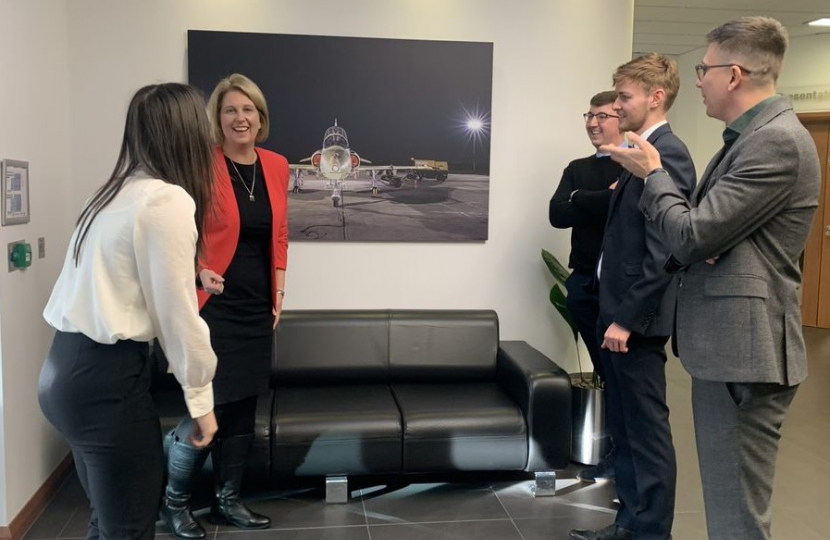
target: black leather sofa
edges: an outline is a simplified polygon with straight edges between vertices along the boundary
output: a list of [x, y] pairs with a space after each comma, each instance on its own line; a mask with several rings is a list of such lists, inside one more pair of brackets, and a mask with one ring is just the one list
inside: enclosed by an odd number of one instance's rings
[[[256, 441], [247, 473], [275, 484], [288, 477], [325, 477], [328, 501], [346, 501], [348, 476], [436, 474], [469, 471], [522, 471], [536, 473], [538, 496], [555, 492], [555, 470], [566, 467], [571, 454], [571, 390], [567, 373], [545, 356], [522, 341], [499, 342], [498, 316], [492, 311], [435, 310], [285, 311], [276, 332], [269, 394], [259, 398]], [[166, 361], [157, 362], [155, 393], [164, 428], [172, 428], [184, 410], [180, 391], [166, 370]]]

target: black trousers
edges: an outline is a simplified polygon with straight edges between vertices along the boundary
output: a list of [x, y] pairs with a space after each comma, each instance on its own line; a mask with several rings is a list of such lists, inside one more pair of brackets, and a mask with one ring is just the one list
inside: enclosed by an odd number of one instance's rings
[[72, 451], [79, 479], [89, 499], [92, 512], [87, 539], [150, 539], [154, 537], [162, 487], [164, 462], [159, 419], [149, 392], [150, 378], [147, 343], [121, 341], [111, 345], [100, 344], [81, 334], [57, 332], [41, 372], [38, 385], [38, 396], [41, 408], [47, 419], [67, 439]]
[[574, 270], [567, 279], [565, 284], [567, 291], [566, 303], [569, 312], [577, 327], [579, 333], [585, 344], [595, 371], [604, 380], [603, 368], [600, 358], [599, 346], [602, 342], [597, 340], [597, 323], [599, 312], [599, 305], [598, 296], [589, 290], [589, 285], [593, 279], [592, 272], [581, 272]]
[[[617, 526], [633, 531], [636, 540], [668, 540], [672, 528], [674, 513], [676, 481], [676, 460], [669, 422], [669, 411], [666, 403], [665, 352], [668, 337], [648, 337], [632, 334], [628, 343], [629, 353], [621, 354], [602, 349], [600, 354], [606, 376], [606, 420], [616, 451], [615, 471], [616, 475], [616, 488], [621, 505], [616, 518]], [[598, 336], [603, 336], [607, 326], [600, 323]]]

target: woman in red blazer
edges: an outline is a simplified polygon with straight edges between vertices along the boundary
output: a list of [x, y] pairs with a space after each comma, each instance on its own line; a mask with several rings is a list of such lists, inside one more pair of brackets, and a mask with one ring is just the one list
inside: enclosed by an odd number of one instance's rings
[[266, 139], [269, 131], [269, 116], [265, 98], [256, 84], [243, 75], [234, 74], [219, 82], [209, 99], [208, 110], [214, 137], [219, 143], [214, 152], [216, 181], [213, 211], [206, 216], [204, 243], [197, 280], [200, 314], [210, 327], [211, 343], [219, 359], [213, 385], [219, 430], [212, 450], [197, 449], [187, 440], [191, 418], [185, 417], [171, 434], [168, 458], [168, 481], [161, 513], [174, 535], [180, 538], [205, 538], [205, 531], [189, 510], [193, 479], [202, 467], [208, 452], [212, 452], [215, 475], [215, 498], [211, 508], [211, 521], [246, 528], [264, 528], [270, 524], [270, 519], [249, 510], [240, 498], [240, 486], [250, 445], [253, 439], [257, 397], [268, 389], [273, 335], [282, 307], [287, 256], [287, 200], [289, 169], [284, 156], [254, 146]]

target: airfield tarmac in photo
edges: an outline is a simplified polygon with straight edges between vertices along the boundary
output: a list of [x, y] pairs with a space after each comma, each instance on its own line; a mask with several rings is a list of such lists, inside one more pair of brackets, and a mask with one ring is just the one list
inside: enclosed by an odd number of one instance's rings
[[419, 181], [404, 179], [400, 188], [395, 188], [378, 180], [378, 194], [372, 195], [370, 179], [363, 176], [345, 181], [341, 206], [335, 208], [332, 203], [330, 182], [305, 175], [301, 193], [289, 192], [289, 240], [294, 241], [421, 241], [426, 242], [483, 241], [487, 239], [488, 229], [489, 176], [451, 173], [443, 183], [426, 178]]

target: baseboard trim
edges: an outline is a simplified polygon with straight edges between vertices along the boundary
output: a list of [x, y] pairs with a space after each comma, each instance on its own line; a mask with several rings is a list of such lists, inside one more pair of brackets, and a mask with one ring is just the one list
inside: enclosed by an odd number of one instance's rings
[[34, 523], [68, 475], [74, 470], [73, 454], [69, 453], [58, 465], [10, 523], [8, 527], [0, 527], [0, 540], [20, 540]]

